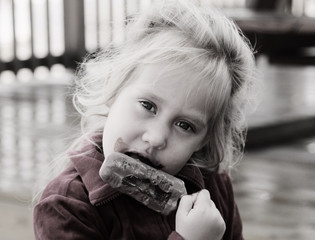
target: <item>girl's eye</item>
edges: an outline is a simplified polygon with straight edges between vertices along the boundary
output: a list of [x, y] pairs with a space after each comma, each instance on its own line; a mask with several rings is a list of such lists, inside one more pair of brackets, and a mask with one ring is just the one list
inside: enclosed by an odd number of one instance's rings
[[189, 123], [184, 121], [180, 121], [176, 123], [176, 127], [177, 126], [184, 130], [185, 131], [190, 131], [195, 132], [195, 130], [193, 126]]
[[147, 110], [151, 112], [156, 113], [156, 106], [154, 104], [147, 101], [140, 101], [140, 103], [142, 106], [143, 107]]

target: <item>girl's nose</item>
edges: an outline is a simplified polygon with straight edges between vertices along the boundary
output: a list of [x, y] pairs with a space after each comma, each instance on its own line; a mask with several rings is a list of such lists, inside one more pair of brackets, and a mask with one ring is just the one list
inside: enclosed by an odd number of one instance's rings
[[155, 128], [151, 127], [144, 132], [142, 136], [142, 140], [147, 143], [148, 143], [150, 148], [160, 150], [164, 149], [166, 147], [167, 143], [168, 134], [169, 130], [165, 127], [159, 127]]

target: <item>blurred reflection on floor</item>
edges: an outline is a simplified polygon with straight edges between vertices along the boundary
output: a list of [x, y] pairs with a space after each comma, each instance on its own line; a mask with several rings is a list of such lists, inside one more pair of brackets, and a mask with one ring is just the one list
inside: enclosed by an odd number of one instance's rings
[[262, 150], [253, 151], [246, 154], [245, 158], [238, 168], [238, 172], [235, 173], [235, 180], [234, 184], [236, 198], [244, 223], [244, 231], [246, 239], [263, 240], [267, 239], [296, 240], [309, 240], [314, 239], [315, 233], [315, 189], [314, 185], [315, 173], [315, 138], [314, 138], [276, 147], [272, 147]]
[[[61, 152], [69, 141], [69, 137], [77, 130], [78, 123], [70, 103], [66, 97], [68, 86], [38, 84], [33, 86], [23, 85], [18, 88], [11, 85], [1, 86], [0, 91], [0, 210], [0, 239], [33, 239], [30, 202], [35, 184], [46, 181], [45, 176], [41, 175], [56, 154]], [[273, 147], [247, 152], [242, 163], [234, 174], [235, 194], [244, 223], [244, 234], [247, 239], [259, 240], [272, 239], [294, 239], [307, 240], [314, 239], [315, 233], [315, 189], [313, 184], [315, 177], [315, 132], [314, 137], [281, 146]], [[259, 65], [264, 79], [265, 89], [262, 102], [256, 113], [250, 117], [250, 127], [264, 127], [271, 123], [280, 123], [296, 119], [310, 118], [312, 122], [315, 115], [315, 67], [272, 67], [263, 62]]]
[[39, 84], [31, 86], [28, 83], [23, 85], [7, 85], [1, 86], [0, 95], [0, 110], [1, 114], [0, 121], [0, 188], [3, 193], [10, 195], [14, 193], [27, 197], [32, 193], [33, 185], [39, 181], [45, 181], [45, 176], [40, 175], [54, 156], [64, 150], [66, 145], [69, 141], [72, 132], [78, 129], [78, 122], [75, 117], [73, 109], [70, 104], [71, 100], [66, 96], [69, 90], [69, 86], [56, 84]]

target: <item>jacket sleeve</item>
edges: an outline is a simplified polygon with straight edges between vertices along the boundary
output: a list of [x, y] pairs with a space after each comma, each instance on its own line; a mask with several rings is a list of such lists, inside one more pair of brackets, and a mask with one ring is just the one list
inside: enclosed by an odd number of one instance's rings
[[35, 240], [43, 239], [47, 240], [52, 239], [96, 239], [94, 240], [103, 239], [107, 239], [105, 226], [101, 226], [102, 221], [93, 206], [79, 200], [70, 198], [60, 195], [52, 195], [42, 200], [34, 207], [34, 228]]
[[226, 198], [225, 210], [226, 222], [226, 232], [224, 236], [224, 239], [243, 240], [242, 227], [242, 222], [241, 217], [239, 213], [237, 205], [235, 201], [233, 188], [232, 183], [228, 175], [226, 174], [222, 174], [223, 184], [224, 182], [225, 188], [225, 194], [223, 194]]

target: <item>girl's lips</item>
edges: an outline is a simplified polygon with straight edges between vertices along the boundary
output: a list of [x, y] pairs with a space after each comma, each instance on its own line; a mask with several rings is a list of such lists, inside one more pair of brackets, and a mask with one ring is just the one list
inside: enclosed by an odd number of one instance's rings
[[140, 153], [132, 151], [133, 152], [125, 152], [125, 154], [144, 163], [145, 164], [150, 166], [156, 169], [162, 169], [163, 167], [164, 166], [160, 164], [153, 161], [148, 157], [147, 157], [144, 155]]
[[158, 169], [162, 169], [164, 166], [154, 161], [148, 156], [145, 154], [140, 153], [136, 151], [130, 151], [128, 145], [121, 139], [123, 138], [118, 138], [115, 144], [114, 149], [115, 152], [120, 152], [125, 154], [146, 164], [154, 168]]

